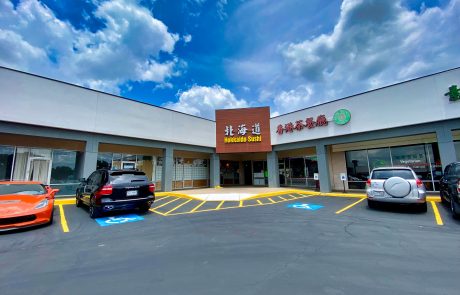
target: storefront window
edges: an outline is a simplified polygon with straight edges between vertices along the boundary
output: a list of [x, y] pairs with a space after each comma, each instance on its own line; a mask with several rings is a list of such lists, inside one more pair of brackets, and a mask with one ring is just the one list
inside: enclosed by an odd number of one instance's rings
[[111, 169], [115, 170], [119, 170], [121, 169], [122, 161], [122, 154], [116, 153], [114, 153], [113, 156], [112, 167]]
[[368, 150], [369, 167], [371, 172], [374, 168], [385, 167], [391, 167], [392, 165], [390, 153], [390, 149], [388, 148], [379, 148], [377, 149], [372, 149]]
[[51, 183], [54, 184], [76, 182], [77, 178], [76, 173], [76, 164], [77, 152], [73, 151], [53, 150], [53, 155], [51, 175]]
[[349, 189], [365, 189], [366, 182], [369, 175], [369, 170], [367, 154], [367, 150], [362, 150], [358, 151], [346, 151], [346, 160], [348, 181], [348, 185]]
[[97, 169], [111, 169], [112, 167], [112, 162], [113, 154], [111, 153], [99, 153], [97, 159]]
[[430, 164], [428, 161], [424, 145], [414, 145], [410, 146], [392, 147], [391, 150], [394, 166], [407, 166], [413, 169], [417, 176], [425, 182], [429, 182], [432, 191], [431, 181], [432, 182], [430, 170]]
[[460, 141], [455, 141], [454, 144], [456, 152], [457, 157], [457, 161], [460, 161]]
[[8, 146], [0, 146], [0, 180], [10, 180], [12, 172], [13, 161], [14, 155], [14, 147]]

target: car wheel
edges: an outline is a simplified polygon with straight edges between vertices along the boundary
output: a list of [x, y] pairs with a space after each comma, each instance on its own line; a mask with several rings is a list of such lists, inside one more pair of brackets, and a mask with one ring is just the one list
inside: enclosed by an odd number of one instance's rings
[[91, 218], [94, 219], [98, 217], [99, 217], [100, 213], [99, 208], [96, 207], [92, 199], [91, 200], [89, 208], [89, 213]]
[[450, 206], [451, 208], [452, 215], [454, 219], [459, 219], [460, 217], [459, 209], [455, 202], [453, 198], [451, 198]]
[[53, 223], [54, 215], [54, 207], [51, 213], [50, 219], [48, 224], [51, 225]]
[[446, 203], [447, 205], [447, 202], [442, 191], [441, 190], [440, 195], [441, 203], [445, 205]]
[[150, 208], [150, 204], [147, 203], [142, 205], [139, 208], [139, 212], [142, 213], [146, 213], [148, 212]]
[[368, 205], [369, 208], [374, 209], [376, 208], [376, 203], [373, 201], [368, 199], [367, 201]]
[[426, 213], [427, 211], [427, 204], [426, 202], [422, 204], [419, 204], [419, 211], [423, 213]]
[[76, 207], [81, 207], [82, 203], [82, 202], [78, 196], [76, 196]]

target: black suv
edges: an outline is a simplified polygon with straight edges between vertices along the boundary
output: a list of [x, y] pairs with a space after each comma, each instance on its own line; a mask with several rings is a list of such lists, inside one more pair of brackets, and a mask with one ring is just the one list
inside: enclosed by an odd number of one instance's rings
[[440, 195], [442, 203], [450, 203], [450, 207], [454, 218], [460, 218], [460, 162], [455, 162], [450, 164], [445, 168], [443, 176], [440, 181]]
[[79, 207], [83, 204], [89, 206], [90, 218], [96, 218], [104, 212], [120, 210], [128, 210], [137, 208], [142, 212], [147, 212], [155, 199], [154, 193], [155, 185], [149, 181], [145, 173], [133, 170], [110, 170], [103, 169], [94, 171], [87, 179], [81, 179], [81, 183], [76, 192], [76, 206]]

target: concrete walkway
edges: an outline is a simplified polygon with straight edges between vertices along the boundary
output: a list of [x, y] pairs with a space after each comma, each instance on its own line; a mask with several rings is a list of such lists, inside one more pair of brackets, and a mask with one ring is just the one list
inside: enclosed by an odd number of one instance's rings
[[241, 201], [255, 196], [264, 195], [281, 192], [284, 192], [292, 190], [291, 188], [273, 188], [263, 187], [243, 186], [239, 187], [211, 188], [195, 189], [174, 191], [174, 193], [180, 195], [185, 195], [197, 199], [205, 201]]

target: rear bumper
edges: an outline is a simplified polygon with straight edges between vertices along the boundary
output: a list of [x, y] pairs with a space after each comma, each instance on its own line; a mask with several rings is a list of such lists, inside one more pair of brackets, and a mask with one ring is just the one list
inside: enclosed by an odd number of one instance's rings
[[418, 195], [417, 197], [409, 196], [401, 198], [393, 197], [389, 196], [385, 194], [384, 196], [374, 196], [371, 192], [367, 191], [367, 199], [372, 201], [389, 203], [408, 204], [421, 204], [426, 203], [426, 192], [421, 190], [418, 191]]
[[97, 206], [103, 211], [106, 212], [122, 210], [128, 210], [137, 208], [146, 204], [153, 204], [155, 197], [156, 196], [152, 195], [144, 198], [139, 198], [126, 200], [106, 201], [102, 201], [101, 205]]

